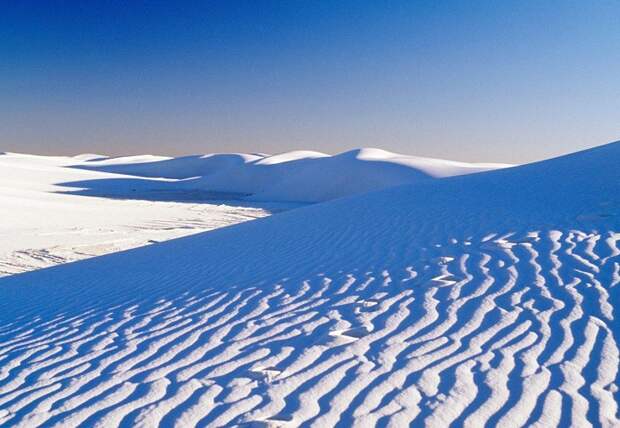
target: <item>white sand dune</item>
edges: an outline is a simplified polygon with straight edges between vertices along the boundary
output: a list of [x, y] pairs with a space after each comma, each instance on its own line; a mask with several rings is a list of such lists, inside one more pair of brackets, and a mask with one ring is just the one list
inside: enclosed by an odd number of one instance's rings
[[617, 316], [620, 293], [620, 142], [603, 147], [519, 167], [415, 183], [300, 208], [277, 215], [163, 243], [0, 279], [0, 423], [4, 426], [343, 426], [542, 426], [618, 426], [620, 325]]
[[273, 155], [247, 154], [223, 154], [153, 159], [137, 157], [101, 160], [78, 166], [79, 168], [148, 177], [160, 177], [176, 179], [188, 179], [176, 187], [238, 194], [248, 200], [258, 201], [319, 202], [427, 179], [467, 174], [511, 166], [506, 164], [475, 164], [395, 154], [383, 150], [366, 148], [358, 149], [332, 156], [312, 151], [296, 151]]

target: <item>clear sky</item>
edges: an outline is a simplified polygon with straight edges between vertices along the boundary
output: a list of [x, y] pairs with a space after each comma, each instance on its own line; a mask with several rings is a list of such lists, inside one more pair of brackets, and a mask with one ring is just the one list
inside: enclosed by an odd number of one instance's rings
[[620, 139], [620, 1], [338, 1], [135, 1], [0, 1], [0, 150], [48, 154], [100, 153], [114, 155], [143, 153], [180, 154], [234, 151], [273, 153], [303, 148], [334, 153], [362, 146], [379, 147], [397, 152], [470, 161], [527, 162]]

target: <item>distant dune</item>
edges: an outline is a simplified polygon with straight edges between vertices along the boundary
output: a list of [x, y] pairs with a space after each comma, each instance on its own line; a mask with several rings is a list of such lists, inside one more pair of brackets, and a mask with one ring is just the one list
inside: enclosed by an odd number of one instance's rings
[[296, 151], [273, 155], [243, 154], [219, 154], [173, 158], [157, 158], [149, 156], [108, 159], [75, 166], [78, 168], [137, 176], [177, 179], [187, 179], [179, 188], [231, 193], [246, 195], [248, 200], [261, 201], [318, 202], [431, 178], [454, 176], [506, 167], [511, 165], [503, 164], [475, 164], [395, 154], [383, 150], [366, 148], [354, 150], [333, 156], [313, 151]]

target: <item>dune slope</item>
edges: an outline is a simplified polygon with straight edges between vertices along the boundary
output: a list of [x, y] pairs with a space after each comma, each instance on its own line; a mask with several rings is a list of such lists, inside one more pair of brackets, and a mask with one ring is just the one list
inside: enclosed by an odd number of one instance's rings
[[265, 426], [463, 426], [618, 426], [618, 409], [620, 232], [620, 143], [520, 167], [420, 182], [301, 208], [266, 218], [142, 248], [0, 279], [0, 423], [9, 426], [223, 426], [253, 424]]

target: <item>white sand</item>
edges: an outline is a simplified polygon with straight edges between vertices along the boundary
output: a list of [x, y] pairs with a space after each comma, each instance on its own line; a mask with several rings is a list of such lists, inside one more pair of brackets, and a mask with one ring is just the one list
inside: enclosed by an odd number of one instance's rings
[[421, 180], [411, 184], [308, 206], [237, 225], [145, 247], [0, 279], [0, 423], [9, 426], [344, 426], [619, 426], [618, 407], [620, 244], [620, 142], [531, 165], [457, 177]]

